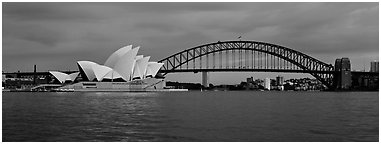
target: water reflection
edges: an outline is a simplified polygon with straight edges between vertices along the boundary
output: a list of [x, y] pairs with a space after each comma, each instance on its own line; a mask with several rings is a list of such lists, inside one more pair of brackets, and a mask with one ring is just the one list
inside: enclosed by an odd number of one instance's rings
[[194, 92], [141, 92], [136, 93], [124, 92], [93, 92], [83, 93], [79, 92], [65, 93], [8, 93], [3, 96], [3, 141], [378, 141], [378, 93], [350, 93], [274, 92]]
[[155, 96], [160, 95], [156, 92], [82, 92], [81, 95], [86, 96], [103, 96], [101, 97], [106, 96], [134, 96], [132, 97], [137, 96], [141, 97], [148, 96]]

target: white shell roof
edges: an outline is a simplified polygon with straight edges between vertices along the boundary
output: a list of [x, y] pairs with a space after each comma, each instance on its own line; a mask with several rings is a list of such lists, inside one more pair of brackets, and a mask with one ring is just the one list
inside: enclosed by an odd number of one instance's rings
[[136, 65], [134, 69], [134, 75], [133, 73], [134, 78], [137, 77], [141, 78], [139, 79], [144, 79], [146, 71], [147, 65], [148, 67], [148, 62], [150, 58], [150, 56], [149, 56], [136, 60]]
[[128, 46], [123, 47], [116, 51], [108, 57], [108, 58], [104, 64], [106, 66], [111, 67], [109, 68], [114, 68], [115, 64], [119, 61], [119, 59], [129, 51], [132, 49], [132, 45], [128, 45]]
[[69, 74], [69, 77], [71, 81], [74, 81], [79, 74], [81, 72], [77, 72], [75, 73]]
[[95, 64], [97, 65], [93, 65], [92, 67], [95, 75], [98, 81], [102, 81], [104, 76], [111, 71], [112, 71], [112, 69], [106, 66]]
[[51, 73], [54, 77], [58, 79], [60, 83], [64, 83], [66, 81], [74, 81], [77, 76], [78, 76], [79, 72], [73, 73], [69, 75], [69, 74], [64, 73], [56, 71], [49, 71], [49, 73]]
[[136, 65], [136, 61], [143, 58], [145, 56], [141, 55], [137, 55], [134, 59], [134, 61], [132, 65], [132, 69], [133, 68], [131, 71], [133, 76], [131, 77], [134, 78], [135, 78], [135, 74], [136, 72], [136, 74], [140, 72], [137, 72], [139, 71], [135, 72], [136, 70], [135, 69]]
[[83, 70], [85, 74], [88, 78], [91, 81], [96, 78], [96, 77], [93, 70], [92, 66], [94, 65], [98, 65], [99, 64], [89, 61], [79, 61], [77, 62], [79, 65]]
[[148, 62], [148, 64], [146, 72], [146, 76], [150, 76], [150, 75], [154, 77], [160, 69], [164, 64], [165, 63], [150, 62]]
[[[151, 56], [144, 57], [143, 55], [137, 55], [138, 51], [139, 51], [140, 47], [132, 48], [132, 44], [127, 46], [123, 47], [116, 51], [111, 55], [109, 56], [104, 65], [100, 65], [96, 63], [89, 61], [79, 61], [77, 62], [79, 66], [84, 72], [87, 77], [91, 81], [96, 78], [98, 81], [102, 81], [104, 79], [114, 79], [121, 78], [125, 80], [125, 81], [129, 81], [133, 78], [139, 77], [139, 78], [143, 79], [147, 76], [152, 75], [150, 76], [155, 76], [160, 69], [163, 63], [152, 62], [148, 62]], [[63, 75], [54, 73], [63, 80]], [[74, 75], [69, 77], [73, 79]]]
[[138, 67], [136, 65], [133, 72], [133, 74], [132, 78], [142, 78], [140, 77], [141, 73]]
[[138, 51], [140, 47], [137, 47], [129, 51], [119, 59], [119, 60], [115, 65], [114, 70], [118, 72], [122, 77], [125, 81], [130, 81], [130, 76], [132, 72], [133, 64], [135, 56], [136, 56]]
[[117, 72], [113, 70], [109, 72], [102, 78], [105, 79], [113, 79], [122, 78], [122, 76]]

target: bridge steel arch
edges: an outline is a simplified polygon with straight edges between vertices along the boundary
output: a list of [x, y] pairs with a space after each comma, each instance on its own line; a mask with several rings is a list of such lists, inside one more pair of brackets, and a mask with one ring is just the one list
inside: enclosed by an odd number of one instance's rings
[[[191, 72], [214, 71], [252, 71], [283, 72], [309, 73], [320, 81], [329, 88], [333, 88], [334, 66], [323, 62], [301, 52], [282, 46], [274, 44], [254, 41], [227, 41], [219, 42], [221, 41], [213, 43], [207, 44], [191, 48], [184, 50], [158, 61], [164, 64], [160, 71], [164, 76], [165, 74], [179, 72]], [[229, 62], [229, 55], [232, 55], [231, 61], [233, 61], [233, 66], [227, 66], [224, 68], [221, 66], [215, 66], [215, 54], [219, 54], [220, 64], [222, 60], [222, 52], [225, 52], [225, 61]], [[241, 64], [243, 56], [241, 55], [244, 53], [246, 58], [248, 52], [252, 59], [251, 66]], [[209, 60], [208, 56], [213, 56], [213, 68], [209, 68]], [[239, 55], [238, 61], [239, 63], [238, 67], [234, 66], [236, 59], [237, 52]], [[202, 68], [202, 57], [206, 62], [206, 68]], [[200, 61], [199, 68], [195, 67], [196, 60]], [[188, 65], [191, 61], [193, 63], [193, 67]], [[253, 66], [258, 63], [257, 67]], [[265, 58], [264, 62], [261, 61]]]

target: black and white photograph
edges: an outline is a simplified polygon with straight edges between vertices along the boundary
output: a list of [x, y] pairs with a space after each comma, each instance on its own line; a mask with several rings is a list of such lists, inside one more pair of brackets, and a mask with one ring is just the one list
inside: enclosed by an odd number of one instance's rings
[[148, 1], [84, 2], [62, 1], [58, 2], [2, 1], [2, 8], [2, 142], [379, 142], [379, 2], [285, 2], [227, 1]]

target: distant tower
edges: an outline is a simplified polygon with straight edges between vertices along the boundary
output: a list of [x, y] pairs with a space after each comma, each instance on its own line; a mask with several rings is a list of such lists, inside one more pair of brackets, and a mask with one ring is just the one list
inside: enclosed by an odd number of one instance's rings
[[264, 88], [268, 90], [270, 90], [270, 82], [271, 82], [269, 78], [266, 78], [265, 81], [265, 87]]
[[349, 58], [342, 58], [340, 59], [336, 59], [335, 64], [335, 71], [334, 84], [337, 90], [338, 89], [350, 89], [352, 83], [351, 76], [351, 66]]
[[373, 61], [369, 64], [371, 64], [370, 71], [371, 72], [379, 72], [379, 62], [377, 61]]

